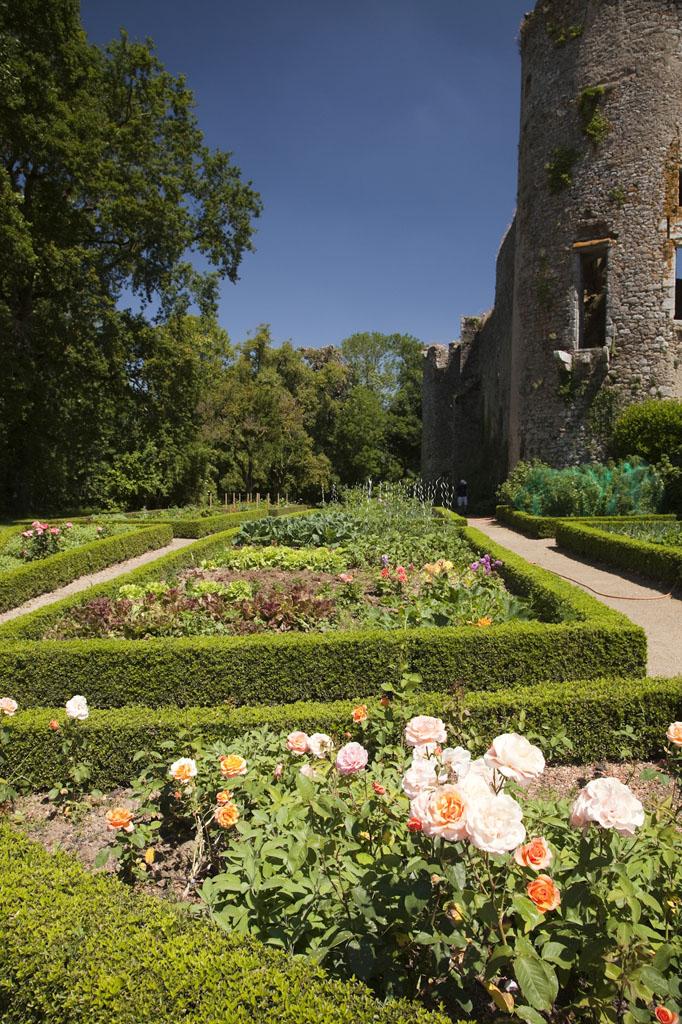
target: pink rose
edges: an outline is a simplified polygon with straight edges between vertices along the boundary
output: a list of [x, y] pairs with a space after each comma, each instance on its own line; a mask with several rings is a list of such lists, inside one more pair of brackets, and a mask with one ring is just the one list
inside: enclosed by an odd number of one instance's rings
[[368, 752], [362, 745], [356, 742], [349, 742], [339, 749], [336, 760], [336, 767], [339, 773], [343, 775], [348, 775], [353, 774], [365, 768], [368, 762]]
[[13, 699], [8, 697], [0, 698], [0, 714], [3, 714], [9, 717], [13, 716], [16, 712], [18, 708], [18, 703]]
[[435, 763], [431, 760], [421, 759], [413, 762], [412, 766], [405, 773], [402, 780], [402, 788], [409, 800], [413, 800], [424, 790], [433, 788], [439, 783]]
[[421, 747], [426, 745], [444, 743], [447, 739], [446, 727], [441, 719], [428, 716], [415, 716], [405, 726], [405, 740], [408, 745], [414, 747]]
[[582, 828], [594, 822], [604, 828], [611, 828], [623, 835], [632, 836], [644, 821], [644, 810], [642, 805], [627, 786], [614, 778], [606, 777], [592, 780], [580, 791], [573, 805], [570, 821], [572, 826]]
[[539, 748], [533, 745], [524, 737], [515, 733], [507, 733], [496, 737], [484, 757], [485, 763], [500, 772], [504, 777], [512, 779], [525, 788], [545, 770], [545, 759]]
[[456, 785], [444, 785], [432, 790], [424, 790], [410, 803], [410, 817], [418, 819], [421, 823], [423, 833], [427, 836], [439, 836], [446, 841], [458, 841], [466, 837], [468, 808], [465, 795]]
[[512, 850], [524, 841], [526, 833], [522, 820], [522, 808], [510, 795], [500, 794], [486, 797], [472, 803], [467, 823], [467, 834], [473, 846], [483, 851], [495, 854], [503, 854]]
[[278, 763], [275, 767], [273, 774], [274, 778], [278, 780], [282, 777], [283, 773], [283, 763]]
[[65, 529], [73, 529], [73, 523], [69, 522], [68, 521], [65, 525]]
[[49, 531], [51, 535], [57, 536], [61, 533], [60, 529], [56, 527], [52, 527]]
[[307, 734], [301, 731], [293, 731], [288, 735], [286, 744], [289, 751], [298, 756], [302, 755], [308, 752], [309, 746], [309, 740]]

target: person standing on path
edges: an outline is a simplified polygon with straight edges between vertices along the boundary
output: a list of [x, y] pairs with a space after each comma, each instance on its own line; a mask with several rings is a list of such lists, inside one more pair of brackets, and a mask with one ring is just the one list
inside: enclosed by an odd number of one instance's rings
[[464, 479], [460, 479], [456, 489], [457, 505], [458, 510], [467, 511], [468, 507], [468, 484]]

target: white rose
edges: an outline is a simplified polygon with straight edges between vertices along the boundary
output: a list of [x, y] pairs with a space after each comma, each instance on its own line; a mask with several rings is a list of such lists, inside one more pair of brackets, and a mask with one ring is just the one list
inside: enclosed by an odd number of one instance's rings
[[10, 717], [14, 715], [18, 709], [18, 705], [16, 701], [9, 697], [0, 698], [0, 713]]
[[604, 828], [611, 828], [623, 835], [632, 836], [644, 821], [644, 810], [642, 805], [627, 786], [614, 778], [606, 777], [592, 780], [581, 790], [573, 805], [570, 822], [575, 827], [585, 827], [592, 821]]
[[89, 715], [89, 711], [86, 698], [80, 695], [76, 695], [66, 702], [65, 708], [67, 717], [75, 720], [82, 721], [86, 720]]
[[496, 737], [484, 757], [486, 764], [500, 772], [503, 776], [510, 778], [525, 787], [542, 773], [545, 767], [545, 759], [539, 748], [533, 745], [524, 737], [515, 733], [507, 733]]
[[472, 845], [483, 851], [495, 854], [502, 854], [512, 851], [524, 841], [526, 833], [522, 820], [522, 808], [513, 798], [505, 794], [491, 795], [477, 801], [472, 801], [467, 822], [467, 833]]
[[174, 780], [184, 784], [188, 782], [197, 775], [197, 765], [195, 760], [191, 758], [180, 758], [170, 766], [169, 773]]
[[470, 771], [464, 777], [459, 779], [457, 784], [459, 789], [464, 793], [470, 802], [486, 799], [494, 794], [490, 784], [484, 776], [476, 771]]
[[308, 750], [316, 758], [321, 759], [327, 756], [333, 748], [333, 741], [329, 735], [316, 733], [308, 737]]
[[412, 802], [411, 809], [412, 815], [421, 821], [423, 833], [427, 836], [438, 836], [447, 841], [459, 841], [467, 836], [467, 804], [464, 794], [456, 785], [444, 785], [432, 790], [423, 792]]
[[415, 799], [419, 793], [426, 789], [432, 788], [437, 785], [438, 781], [436, 766], [433, 761], [425, 760], [416, 760], [403, 776], [402, 783], [403, 790], [410, 800]]
[[441, 719], [428, 716], [415, 716], [405, 726], [405, 740], [408, 745], [414, 747], [430, 744], [438, 744], [446, 742], [447, 736], [445, 725]]
[[469, 770], [471, 762], [471, 752], [460, 746], [453, 748], [447, 748], [442, 751], [441, 758], [441, 762], [457, 775], [460, 779], [466, 775]]

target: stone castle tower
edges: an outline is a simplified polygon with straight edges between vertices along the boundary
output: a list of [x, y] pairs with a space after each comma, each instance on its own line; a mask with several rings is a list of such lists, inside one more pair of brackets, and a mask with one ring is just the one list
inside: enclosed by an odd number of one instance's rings
[[521, 27], [522, 85], [517, 212], [499, 250], [494, 308], [483, 316], [463, 318], [460, 342], [425, 350], [422, 469], [425, 478], [465, 476], [475, 496], [489, 495], [519, 459], [539, 458], [559, 467], [603, 456], [610, 425], [623, 406], [652, 397], [682, 397], [682, 0], [539, 0]]

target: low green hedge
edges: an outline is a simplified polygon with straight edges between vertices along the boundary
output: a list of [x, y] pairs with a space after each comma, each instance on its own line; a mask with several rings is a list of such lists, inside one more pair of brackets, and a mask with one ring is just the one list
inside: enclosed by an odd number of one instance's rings
[[244, 522], [251, 521], [267, 517], [269, 513], [267, 505], [257, 510], [219, 514], [209, 517], [165, 519], [161, 516], [157, 519], [143, 521], [150, 523], [161, 523], [169, 525], [172, 529], [174, 537], [197, 539], [224, 531], [237, 526]]
[[[630, 725], [634, 732], [628, 756], [644, 760], [660, 756], [669, 722], [682, 719], [682, 677], [670, 679], [607, 679], [585, 682], [538, 684], [486, 693], [467, 692], [461, 699], [446, 693], [423, 692], [409, 702], [414, 713], [441, 715], [449, 705], [466, 713], [467, 728], [472, 727], [485, 744], [511, 726], [518, 729], [520, 713], [525, 716], [522, 729], [550, 739], [564, 727], [573, 747], [557, 756], [561, 762], [587, 763], [606, 759], [621, 760], [624, 741], [618, 731]], [[177, 739], [179, 751], [185, 735], [228, 740], [250, 729], [265, 726], [284, 731], [301, 729], [309, 733], [325, 732], [338, 737], [348, 728], [354, 704], [363, 699], [372, 708], [372, 697], [356, 697], [356, 701], [304, 702], [273, 706], [165, 708], [133, 707], [91, 711], [89, 719], [77, 726], [82, 739], [82, 757], [91, 766], [93, 787], [106, 790], [128, 784], [136, 771], [132, 759], [137, 750], [154, 749], [160, 742]], [[20, 710], [8, 723], [11, 761], [25, 784], [34, 789], [48, 789], [59, 775], [62, 759], [59, 736], [47, 728], [50, 719], [65, 720], [64, 708]], [[452, 735], [451, 742], [460, 742], [458, 735]]]
[[153, 525], [88, 543], [26, 564], [0, 574], [0, 612], [14, 608], [41, 594], [50, 592], [73, 581], [78, 577], [90, 574], [148, 551], [160, 548], [171, 542], [172, 534], [170, 527], [163, 525]]
[[489, 690], [550, 680], [559, 681], [602, 676], [643, 676], [646, 671], [646, 638], [642, 629], [577, 588], [491, 542], [487, 536], [470, 528], [461, 531], [478, 553], [488, 552], [505, 563], [501, 570], [510, 589], [531, 600], [544, 622], [516, 621], [486, 628], [466, 627], [395, 630], [361, 630], [320, 634], [266, 634], [244, 637], [164, 638], [132, 641], [116, 639], [41, 641], [45, 629], [77, 602], [116, 592], [122, 584], [146, 582], [200, 561], [219, 549], [234, 531], [207, 538], [122, 577], [52, 605], [0, 627], [0, 685], [25, 706], [59, 706], [75, 692], [86, 694], [93, 707], [115, 707], [138, 703], [146, 706], [287, 703], [301, 699], [334, 700], [354, 696], [360, 680], [366, 692], [379, 692], [383, 681], [399, 679], [402, 664], [421, 674], [425, 689], [443, 690], [459, 683], [471, 689]]
[[446, 1017], [403, 1000], [380, 1005], [362, 983], [333, 981], [311, 961], [292, 958], [242, 935], [225, 935], [207, 921], [193, 920], [180, 908], [153, 897], [136, 894], [110, 876], [88, 874], [71, 856], [49, 853], [6, 824], [0, 827], [0, 949], [0, 1018], [4, 1024], [182, 1024], [272, 1024], [273, 1019], [288, 1024], [447, 1024]]
[[590, 559], [606, 563], [627, 571], [643, 575], [673, 586], [682, 584], [682, 548], [656, 544], [605, 531], [586, 524], [578, 526], [562, 523], [557, 528], [556, 536], [557, 544], [560, 548]]
[[601, 524], [618, 524], [622, 522], [632, 523], [641, 522], [675, 520], [676, 516], [672, 514], [651, 514], [620, 516], [592, 517], [560, 517], [538, 516], [517, 510], [509, 506], [501, 505], [496, 507], [496, 517], [499, 522], [525, 535], [535, 539], [554, 537], [558, 526], [562, 524], [593, 524], [597, 527]]

